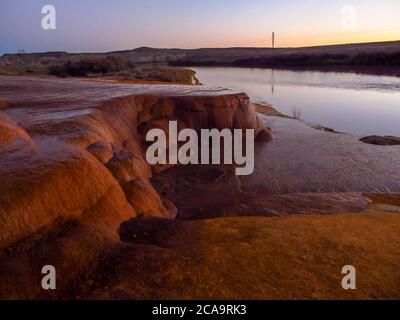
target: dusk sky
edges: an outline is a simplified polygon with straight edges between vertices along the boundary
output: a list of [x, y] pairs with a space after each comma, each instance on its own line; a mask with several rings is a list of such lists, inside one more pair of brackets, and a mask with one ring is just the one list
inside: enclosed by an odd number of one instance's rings
[[[28, 52], [63, 50], [73, 52], [89, 52], [131, 49], [139, 46], [192, 48], [206, 47], [251, 46], [261, 47], [270, 45], [271, 32], [275, 31], [277, 35], [277, 47], [300, 46], [340, 43], [396, 40], [400, 39], [400, 0], [334, 0], [330, 1], [304, 0], [282, 0], [278, 1], [262, 0], [122, 0], [105, 1], [93, 0], [0, 0], [0, 54], [20, 50]], [[41, 10], [44, 5], [53, 5], [56, 9], [56, 30], [43, 30], [41, 26], [42, 15]], [[356, 9], [356, 22], [352, 28], [344, 27], [342, 9], [350, 5]]]

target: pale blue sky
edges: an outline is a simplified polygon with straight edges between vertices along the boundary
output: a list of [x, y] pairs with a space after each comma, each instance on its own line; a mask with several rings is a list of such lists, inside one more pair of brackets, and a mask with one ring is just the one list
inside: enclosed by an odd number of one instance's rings
[[[306, 0], [282, 0], [278, 1], [262, 0], [112, 0], [0, 0], [0, 53], [13, 52], [23, 48], [26, 52], [64, 50], [75, 52], [107, 51], [133, 48], [141, 46], [194, 48], [202, 47], [251, 46], [266, 46], [272, 30], [277, 32], [277, 46], [295, 46], [349, 42], [358, 42], [400, 39], [400, 0], [336, 0], [328, 1]], [[41, 7], [47, 4], [54, 5], [57, 11], [57, 30], [45, 31], [41, 28]], [[343, 29], [341, 23], [342, 19], [341, 10], [344, 5], [353, 5], [357, 11], [357, 28], [351, 31]]]

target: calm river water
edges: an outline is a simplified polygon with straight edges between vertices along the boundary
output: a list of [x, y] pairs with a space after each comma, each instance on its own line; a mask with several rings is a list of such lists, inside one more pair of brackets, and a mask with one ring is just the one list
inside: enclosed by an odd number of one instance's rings
[[341, 132], [369, 135], [374, 134], [400, 136], [400, 78], [395, 77], [363, 75], [348, 73], [297, 71], [276, 70], [268, 69], [197, 67], [193, 67], [199, 79], [204, 85], [222, 87], [245, 92], [255, 101], [271, 104], [281, 112], [292, 116], [292, 110], [295, 109], [301, 112], [301, 118], [306, 121], [323, 125]]

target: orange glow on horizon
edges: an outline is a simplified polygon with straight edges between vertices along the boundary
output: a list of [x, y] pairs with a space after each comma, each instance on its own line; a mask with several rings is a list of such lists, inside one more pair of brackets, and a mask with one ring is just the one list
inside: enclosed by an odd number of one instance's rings
[[[400, 28], [395, 28], [391, 29], [387, 29], [359, 32], [343, 32], [339, 33], [313, 34], [298, 34], [280, 33], [275, 31], [275, 48], [296, 47], [323, 46], [326, 45], [336, 45], [354, 43], [368, 43], [375, 42], [400, 41]], [[258, 38], [254, 37], [250, 37], [246, 38], [247, 35], [240, 36], [240, 39], [228, 39], [224, 42], [207, 42], [207, 44], [199, 43], [198, 47], [213, 47], [217, 48], [236, 47], [271, 47], [272, 37], [272, 31], [270, 35], [269, 33], [263, 37], [260, 33]]]

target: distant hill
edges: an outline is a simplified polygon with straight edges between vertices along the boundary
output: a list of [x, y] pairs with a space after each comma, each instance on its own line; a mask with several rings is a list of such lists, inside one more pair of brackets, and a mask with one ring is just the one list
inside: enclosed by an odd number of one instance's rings
[[370, 73], [400, 75], [400, 40], [390, 42], [383, 42], [321, 46], [298, 48], [247, 48], [243, 47], [235, 48], [164, 49], [145, 47], [129, 50], [100, 53], [77, 53], [57, 52], [14, 54], [5, 54], [0, 59], [0, 66], [25, 64], [38, 65], [47, 65], [61, 61], [84, 59], [98, 59], [105, 56], [116, 56], [129, 61], [134, 64], [161, 63], [177, 66], [220, 66], [253, 67], [318, 69], [352, 71], [353, 70]]

